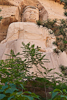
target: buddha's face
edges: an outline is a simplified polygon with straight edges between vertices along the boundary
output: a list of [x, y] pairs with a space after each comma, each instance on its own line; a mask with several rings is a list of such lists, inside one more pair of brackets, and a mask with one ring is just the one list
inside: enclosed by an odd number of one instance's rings
[[31, 7], [29, 7], [25, 9], [23, 13], [22, 20], [24, 22], [35, 22], [35, 24], [38, 19], [39, 21], [39, 10], [37, 8]]

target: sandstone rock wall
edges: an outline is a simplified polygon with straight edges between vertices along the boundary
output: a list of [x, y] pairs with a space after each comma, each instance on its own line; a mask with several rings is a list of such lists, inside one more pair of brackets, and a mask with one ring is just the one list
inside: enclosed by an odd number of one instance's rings
[[[58, 54], [60, 55], [55, 54], [57, 53], [51, 52], [44, 53], [46, 52], [43, 53], [45, 56], [46, 54], [45, 59], [48, 59], [49, 62], [45, 62], [44, 65], [46, 68], [51, 69], [55, 68], [56, 69], [51, 72], [59, 72], [60, 74], [60, 71], [59, 66], [62, 65], [67, 66], [67, 56], [65, 52]], [[11, 49], [14, 50], [15, 54], [16, 53], [20, 51], [22, 54], [22, 48], [19, 47], [22, 47], [22, 44], [20, 43], [25, 42], [26, 45], [28, 42], [26, 43], [27, 42], [21, 39], [17, 39], [19, 40], [10, 41], [6, 43], [2, 44], [0, 44], [0, 48], [1, 46], [0, 51], [0, 59], [5, 59], [9, 57], [4, 54], [10, 54], [10, 51]], [[33, 66], [33, 68], [29, 71], [33, 72], [34, 70], [34, 74], [37, 70], [35, 66]], [[39, 68], [43, 73], [44, 71], [40, 66]]]
[[0, 41], [1, 41], [5, 38], [2, 36], [6, 36], [7, 35], [8, 25], [9, 27], [10, 23], [20, 21], [20, 16], [18, 7], [14, 6], [0, 5], [1, 12], [0, 13], [0, 17], [1, 15], [3, 19], [0, 21]]
[[[59, 65], [63, 65], [67, 66], [67, 56], [65, 52], [61, 53], [58, 55], [52, 51], [57, 47], [53, 45], [53, 43], [56, 39], [54, 35], [55, 34], [50, 34], [50, 32], [51, 30], [41, 26], [39, 28], [35, 23], [37, 19], [42, 20], [40, 21], [47, 20], [49, 18], [53, 19], [57, 18], [58, 19], [66, 19], [63, 12], [64, 12], [63, 6], [61, 3], [61, 5], [53, 0], [0, 0], [0, 8], [3, 10], [0, 12], [0, 16], [3, 16], [3, 18], [0, 22], [0, 41], [3, 41], [0, 44], [0, 60], [8, 58], [5, 54], [9, 54], [11, 49], [14, 50], [15, 53], [20, 52], [22, 52], [22, 48], [21, 50], [22, 45], [21, 43], [23, 42], [27, 44], [29, 41], [31, 44], [35, 44], [35, 47], [41, 47], [40, 52], [43, 52], [44, 55], [45, 53], [47, 60], [48, 58], [50, 62], [48, 63], [44, 63], [44, 66], [48, 68], [57, 68], [54, 71], [60, 72], [59, 67]], [[34, 66], [32, 70], [31, 71], [32, 73], [33, 69], [35, 73], [36, 69]], [[37, 9], [33, 9], [30, 7], [33, 7]], [[35, 19], [33, 21], [33, 18], [37, 18]], [[41, 67], [40, 69], [42, 71], [43, 71]], [[22, 22], [23, 21], [25, 22]], [[30, 22], [27, 22], [28, 21]]]
[[18, 22], [10, 24], [10, 26], [9, 26], [6, 39], [1, 42], [2, 43], [3, 43], [14, 40], [19, 39], [23, 39], [24, 41], [31, 42], [35, 44], [37, 44], [37, 46], [42, 47], [42, 48], [45, 52], [46, 46], [48, 48], [50, 48], [48, 47], [53, 48], [53, 44], [52, 44], [56, 39], [54, 35], [55, 34], [50, 34], [50, 31], [52, 30], [45, 28], [47, 27], [41, 27], [43, 26], [40, 27], [33, 23], [27, 22]]
[[0, 5], [0, 9], [3, 11], [0, 12], [0, 16], [4, 17], [3, 18], [1, 21], [2, 24], [5, 25], [9, 25], [11, 23], [17, 21], [15, 22], [19, 21], [19, 11], [18, 7], [12, 6], [10, 6]]
[[[36, 21], [40, 19], [41, 21], [46, 20], [47, 20], [48, 16], [48, 14], [46, 10], [38, 0], [34, 0], [36, 1], [32, 0], [31, 1], [29, 0], [0, 0], [0, 9], [3, 11], [0, 12], [0, 16], [4, 17], [3, 18], [1, 21], [0, 27], [2, 27], [0, 28], [4, 30], [0, 30], [0, 40], [1, 42], [4, 38], [5, 37], [6, 37], [7, 33], [6, 33], [8, 29], [9, 24], [13, 22], [19, 22], [17, 21], [21, 22], [19, 21], [25, 21], [25, 16], [26, 18], [27, 16], [26, 20], [27, 19], [26, 21], [35, 22], [36, 24]], [[25, 7], [27, 7], [28, 6], [32, 6], [36, 7], [37, 10], [38, 8], [37, 13], [37, 15], [35, 10], [34, 12], [33, 14], [33, 9], [27, 12], [29, 12], [26, 17], [26, 15], [25, 15], [24, 11]], [[5, 33], [5, 36], [4, 35]]]
[[0, 0], [0, 5], [10, 5], [9, 1], [7, 0]]
[[11, 6], [18, 6], [21, 2], [23, 0], [0, 0], [0, 5], [4, 5]]
[[54, 1], [56, 0], [37, 0], [40, 1], [40, 2], [45, 8], [48, 13], [48, 18], [51, 19], [59, 19], [57, 20], [62, 19], [66, 19], [67, 17], [65, 16], [64, 15], [64, 8], [63, 10], [64, 5], [57, 2]]
[[[18, 22], [25, 21], [25, 18], [26, 17], [28, 18], [26, 18], [27, 20], [26, 21], [35, 22], [37, 21], [35, 20], [39, 20], [38, 19], [42, 21], [47, 20], [47, 18], [53, 19], [57, 18], [58, 19], [64, 19], [62, 18], [66, 19], [65, 15], [64, 17], [64, 12], [63, 5], [56, 2], [55, 1], [55, 0], [4, 0], [0, 0], [0, 8], [2, 11], [0, 12], [0, 16], [4, 17], [3, 18], [0, 23], [1, 23], [0, 26], [0, 30], [1, 28], [0, 33], [0, 41], [1, 41], [6, 37], [7, 33], [6, 33], [8, 29], [9, 24], [13, 22], [17, 22], [20, 21]], [[32, 9], [30, 14], [30, 10], [29, 13], [27, 15], [27, 16], [25, 15], [24, 11], [27, 6], [32, 6], [37, 8], [39, 13], [36, 14], [36, 12], [31, 15], [31, 14], [33, 11], [33, 9]], [[36, 15], [36, 19], [33, 20], [33, 18], [35, 18]], [[56, 0], [57, 1], [58, 1], [60, 0]], [[32, 15], [33, 17], [31, 17]]]
[[[61, 5], [54, 1], [60, 1], [58, 0], [0, 0], [0, 8], [2, 11], [0, 12], [0, 16], [4, 17], [3, 18], [0, 23], [0, 41], [1, 41], [5, 38], [6, 38], [8, 27], [10, 23], [15, 22], [21, 21], [25, 21], [25, 19], [27, 19], [26, 21], [36, 22], [37, 19], [38, 21], [38, 19], [42, 21], [45, 20], [47, 20], [47, 18], [56, 19], [54, 18], [60, 19], [67, 18], [65, 17], [63, 11], [64, 13], [63, 5]], [[28, 15], [25, 15], [24, 10], [27, 6], [31, 6], [36, 7], [39, 11], [37, 12], [40, 12], [36, 14], [35, 10], [34, 12], [31, 16], [31, 14], [33, 11], [33, 9], [26, 14]], [[32, 15], [33, 17], [31, 17]], [[36, 19], [35, 17], [36, 15]], [[34, 21], [33, 19], [34, 18]]]
[[[8, 58], [8, 56], [4, 54], [10, 54], [10, 50], [12, 49], [15, 53], [15, 54], [19, 52], [22, 53], [22, 47], [21, 49], [22, 45], [22, 41], [23, 42], [26, 44], [30, 42], [31, 44], [35, 44], [35, 47], [41, 47], [40, 52], [42, 52], [45, 56], [46, 54], [45, 59], [48, 59], [49, 62], [45, 63], [44, 64], [45, 67], [50, 69], [51, 68], [53, 69], [54, 68], [56, 69], [52, 71], [55, 72], [60, 72], [59, 67], [61, 65], [65, 65], [66, 67], [67, 63], [67, 56], [65, 52], [61, 53], [58, 55], [52, 51], [54, 50], [52, 49], [57, 48], [52, 44], [55, 40], [55, 38], [54, 34], [51, 34], [49, 33], [50, 29], [45, 28], [47, 27], [41, 27], [43, 26], [38, 27], [35, 23], [25, 22], [17, 22], [10, 24], [10, 25], [8, 29], [6, 40], [2, 41], [2, 43], [0, 43], [0, 59], [4, 59]], [[35, 66], [33, 66], [33, 68], [29, 71], [33, 72], [32, 71], [36, 72], [37, 70]], [[42, 72], [44, 71], [40, 66], [39, 68]]]
[[3, 24], [2, 26], [0, 22], [0, 41], [4, 40], [6, 38], [8, 27], [10, 25], [3, 26]]

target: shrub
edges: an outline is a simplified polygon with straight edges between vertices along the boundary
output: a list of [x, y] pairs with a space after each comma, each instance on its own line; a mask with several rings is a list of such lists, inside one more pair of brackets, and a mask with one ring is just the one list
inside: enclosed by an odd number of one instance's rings
[[[25, 78], [28, 78], [28, 76], [31, 76], [33, 72], [31, 73], [29, 72], [29, 68], [30, 70], [33, 66], [34, 64], [39, 72], [40, 72], [39, 67], [38, 69], [39, 64], [42, 68], [46, 68], [43, 66], [44, 62], [49, 61], [46, 59], [44, 59], [45, 55], [41, 55], [43, 54], [39, 52], [39, 47], [35, 48], [35, 45], [31, 45], [31, 47], [29, 42], [26, 46], [23, 42], [22, 45], [23, 43], [23, 47], [21, 48], [23, 48], [23, 52], [20, 54], [21, 53], [17, 53], [16, 56], [13, 50], [10, 51], [10, 55], [7, 54], [5, 54], [11, 58], [9, 59], [4, 60], [6, 61], [2, 60], [0, 62], [0, 77], [1, 83], [5, 83], [6, 81], [9, 82], [18, 83], [22, 82]], [[19, 55], [22, 55], [23, 58], [20, 58]], [[36, 73], [37, 75], [37, 72]]]
[[54, 49], [54, 52], [58, 54], [61, 52], [57, 49]]
[[[1, 17], [0, 15], [0, 22], [3, 18], [2, 15]], [[0, 13], [2, 11], [0, 8]]]
[[64, 15], [67, 16], [67, 12], [64, 12]]
[[38, 26], [42, 25], [42, 22], [39, 20], [38, 19], [37, 24]]
[[67, 90], [65, 89], [61, 90], [59, 89], [55, 89], [52, 91], [52, 95], [51, 99], [48, 100], [67, 100]]
[[35, 99], [39, 100], [39, 96], [38, 96], [34, 93], [28, 91], [24, 91], [24, 88], [22, 84], [19, 84], [18, 86], [12, 83], [10, 83], [6, 82], [5, 85], [4, 84], [0, 90], [0, 100], [35, 100]]
[[[44, 99], [48, 100], [49, 98], [48, 92], [51, 91], [55, 92], [53, 90], [58, 88], [59, 89], [61, 90], [62, 89], [62, 85], [63, 85], [63, 89], [66, 88], [67, 88], [66, 83], [64, 86], [63, 82], [64, 81], [60, 82], [59, 78], [61, 75], [62, 81], [64, 76], [58, 73], [59, 77], [54, 77], [54, 73], [53, 75], [48, 74], [54, 69], [52, 69], [44, 67], [44, 62], [48, 62], [48, 60], [43, 58], [46, 56], [39, 52], [40, 48], [38, 47], [35, 48], [35, 45], [30, 45], [30, 43], [26, 44], [26, 46], [23, 42], [22, 44], [23, 44], [22, 50], [23, 48], [23, 52], [21, 54], [19, 53], [15, 54], [13, 50], [11, 50], [10, 55], [6, 54], [8, 57], [9, 55], [9, 59], [4, 60], [6, 61], [1, 60], [0, 63], [0, 78], [1, 82], [0, 89], [0, 99], [3, 100], [40, 100], [38, 99], [42, 100], [44, 98]], [[38, 71], [39, 74], [40, 72], [40, 76], [41, 74], [43, 78], [37, 77], [37, 71], [36, 74], [32, 73], [30, 75], [29, 70], [29, 69], [33, 67], [33, 65], [35, 65]], [[43, 72], [41, 72], [38, 68], [39, 64], [40, 65], [42, 69], [43, 67]], [[42, 90], [43, 90], [44, 94], [45, 93], [43, 97], [41, 91], [40, 94], [39, 93], [39, 92], [37, 93], [37, 91], [38, 91]], [[19, 55], [23, 55], [21, 59], [19, 56]], [[39, 94], [40, 96], [40, 99], [39, 96], [38, 97]], [[56, 80], [57, 78], [58, 80], [58, 81]], [[25, 89], [26, 87], [27, 89], [27, 90]], [[58, 86], [57, 84], [58, 82]], [[35, 93], [34, 91], [35, 91], [36, 91]], [[38, 95], [35, 95], [37, 94], [38, 94]], [[33, 89], [30, 89], [31, 88]], [[50, 89], [51, 87], [51, 90]], [[63, 95], [64, 97], [64, 94]]]

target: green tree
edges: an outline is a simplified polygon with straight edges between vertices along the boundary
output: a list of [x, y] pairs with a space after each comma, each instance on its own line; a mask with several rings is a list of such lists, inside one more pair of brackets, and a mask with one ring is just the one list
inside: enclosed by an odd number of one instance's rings
[[[0, 22], [1, 20], [2, 19], [3, 19], [2, 15], [1, 17], [0, 15]], [[0, 13], [2, 11], [0, 8]]]
[[64, 8], [65, 10], [64, 15], [67, 16], [67, 0], [61, 0], [59, 1], [64, 2]]

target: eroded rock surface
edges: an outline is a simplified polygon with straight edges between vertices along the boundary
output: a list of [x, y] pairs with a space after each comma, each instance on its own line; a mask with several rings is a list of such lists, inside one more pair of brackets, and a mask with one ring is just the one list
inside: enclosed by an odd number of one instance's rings
[[0, 5], [1, 13], [0, 11], [0, 16], [2, 16], [4, 18], [1, 20], [1, 24], [5, 25], [9, 25], [10, 23], [19, 21], [19, 11], [18, 7], [12, 6], [6, 6], [2, 5], [4, 6]]
[[[66, 10], [63, 9], [64, 5], [57, 2], [55, 2], [55, 0], [39, 0], [37, 1], [41, 1], [40, 2], [45, 8], [48, 13], [48, 18], [53, 19], [59, 19], [57, 20], [62, 19], [66, 19], [67, 17], [65, 16], [64, 15], [64, 11]], [[56, 0], [57, 1], [59, 0]]]
[[[41, 47], [40, 52], [43, 52], [43, 54], [46, 54], [45, 59], [48, 59], [49, 61], [48, 63], [44, 63], [44, 66], [48, 68], [57, 68], [52, 72], [58, 71], [56, 72], [60, 72], [59, 67], [59, 65], [63, 65], [62, 64], [66, 66], [67, 64], [67, 56], [65, 52], [61, 53], [58, 55], [52, 51], [54, 50], [52, 49], [57, 48], [52, 44], [55, 40], [55, 38], [54, 34], [50, 34], [50, 31], [52, 30], [45, 28], [47, 27], [38, 26], [34, 23], [26, 22], [17, 22], [10, 24], [10, 26], [9, 26], [6, 39], [0, 43], [0, 59], [7, 59], [8, 57], [8, 56], [4, 54], [10, 54], [10, 50], [12, 49], [15, 53], [15, 54], [19, 52], [22, 53], [22, 47], [21, 49], [22, 45], [22, 41], [23, 42], [26, 44], [30, 42], [31, 44], [35, 44], [35, 47]], [[29, 70], [32, 72], [32, 71], [36, 72], [37, 70], [35, 66], [34, 65], [33, 69]], [[43, 69], [41, 68], [40, 69], [43, 73]]]
[[53, 44], [52, 44], [56, 39], [54, 35], [55, 34], [50, 34], [50, 31], [52, 30], [45, 28], [47, 27], [41, 27], [43, 26], [40, 27], [37, 25], [33, 23], [27, 22], [18, 22], [10, 24], [10, 26], [9, 26], [6, 39], [1, 42], [2, 43], [3, 43], [14, 40], [19, 39], [21, 39], [28, 42], [32, 42], [33, 43], [38, 45], [36, 46], [42, 47], [44, 49], [47, 47], [51, 47], [52, 49]]
[[20, 12], [24, 12], [25, 7], [29, 6], [33, 6], [37, 8], [38, 8], [39, 12], [39, 20], [44, 21], [42, 20], [47, 20], [48, 16], [48, 13], [45, 8], [39, 1], [40, 0], [23, 0], [20, 4], [19, 6], [20, 10]]
[[0, 5], [5, 5], [14, 6], [18, 6], [21, 2], [23, 0], [0, 0]]
[[12, 6], [0, 5], [1, 12], [0, 13], [0, 17], [1, 15], [3, 19], [1, 20], [0, 25], [0, 41], [1, 41], [5, 38], [2, 36], [6, 36], [7, 35], [8, 25], [9, 27], [10, 23], [20, 21], [19, 17], [20, 19], [19, 11], [18, 7]]
[[[36, 23], [37, 20], [42, 20], [40, 21], [47, 20], [48, 16], [48, 14], [44, 6], [37, 0], [33, 1], [35, 0], [0, 0], [0, 10], [1, 8], [0, 17], [1, 15], [3, 19], [1, 20], [1, 24], [0, 25], [1, 29], [3, 28], [3, 30], [4, 31], [0, 30], [0, 40], [1, 42], [4, 38], [5, 37], [6, 37], [6, 33], [8, 28], [9, 24], [13, 22], [19, 22], [17, 21], [22, 22], [22, 21], [25, 22], [32, 22]], [[32, 9], [32, 7], [36, 8], [37, 9]], [[6, 25], [7, 27], [7, 28], [5, 27]], [[25, 10], [26, 8], [26, 12]], [[5, 36], [4, 35], [5, 33]]]
[[[0, 8], [3, 10], [0, 12], [0, 16], [3, 16], [3, 18], [0, 23], [0, 41], [3, 41], [0, 44], [0, 60], [8, 58], [5, 54], [10, 54], [10, 51], [11, 49], [14, 50], [15, 53], [20, 52], [22, 52], [21, 46], [22, 48], [22, 43], [23, 41], [26, 45], [29, 41], [31, 44], [35, 44], [35, 47], [41, 47], [40, 52], [43, 52], [43, 54], [46, 54], [46, 58], [49, 59], [50, 62], [48, 63], [44, 63], [44, 66], [48, 68], [57, 68], [54, 71], [60, 72], [59, 67], [59, 65], [63, 65], [67, 66], [67, 56], [65, 52], [61, 53], [58, 55], [52, 51], [54, 50], [52, 49], [56, 48], [53, 44], [53, 43], [56, 39], [54, 35], [55, 34], [49, 34], [52, 33], [50, 29], [48, 29], [45, 27], [40, 26], [40, 27], [35, 24], [36, 22], [36, 20], [41, 20], [41, 21], [49, 19], [47, 18], [54, 19], [66, 19], [65, 15], [64, 17], [64, 12], [63, 5], [59, 4], [60, 3], [53, 1], [55, 0], [0, 0]], [[34, 66], [32, 70], [31, 71], [32, 73], [32, 71], [36, 72], [36, 68]], [[37, 9], [32, 9], [32, 7], [35, 8]], [[41, 67], [40, 69], [42, 71], [43, 71]], [[13, 23], [14, 22], [16, 23]]]
[[[66, 19], [65, 15], [64, 17], [64, 12], [63, 5], [57, 2], [58, 1], [60, 0], [56, 0], [56, 3], [55, 0], [0, 0], [0, 8], [2, 11], [0, 12], [0, 16], [4, 17], [3, 18], [0, 23], [0, 41], [1, 41], [6, 38], [8, 28], [9, 24], [13, 22], [18, 22], [16, 21], [21, 22], [23, 21], [24, 22], [28, 21], [26, 22], [32, 22], [36, 23], [36, 22], [38, 19], [42, 21], [49, 19], [47, 18], [54, 19]], [[33, 9], [29, 7], [33, 7], [36, 8], [36, 11]], [[26, 8], [26, 12], [25, 10]]]
[[38, 8], [37, 8], [33, 6], [27, 6], [24, 10], [22, 17], [22, 22], [32, 22], [36, 23], [37, 20], [39, 20], [39, 12]]

